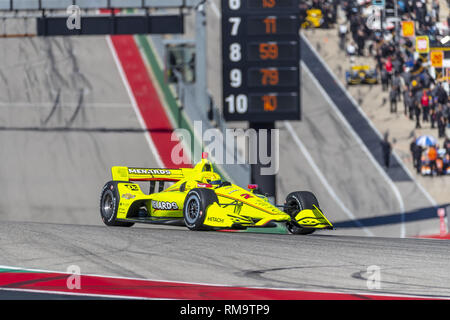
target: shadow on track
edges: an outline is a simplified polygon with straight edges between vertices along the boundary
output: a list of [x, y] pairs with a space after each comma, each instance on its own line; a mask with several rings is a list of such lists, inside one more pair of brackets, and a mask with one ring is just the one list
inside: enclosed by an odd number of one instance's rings
[[39, 132], [87, 132], [110, 133], [134, 133], [157, 132], [171, 132], [174, 130], [167, 128], [154, 128], [150, 129], [134, 128], [116, 128], [94, 127], [90, 128], [76, 127], [0, 127], [0, 131], [6, 131]]
[[[415, 222], [425, 220], [434, 219], [438, 219], [437, 213], [435, 207], [431, 206], [407, 212], [404, 215], [404, 219], [402, 222], [402, 213], [397, 213], [388, 215], [359, 219], [358, 221], [362, 223], [364, 226], [369, 227], [397, 224], [404, 222]], [[334, 225], [336, 229], [343, 228], [353, 228], [357, 227], [354, 220], [347, 220], [345, 221], [335, 222]], [[448, 207], [450, 203], [448, 203], [439, 207]]]

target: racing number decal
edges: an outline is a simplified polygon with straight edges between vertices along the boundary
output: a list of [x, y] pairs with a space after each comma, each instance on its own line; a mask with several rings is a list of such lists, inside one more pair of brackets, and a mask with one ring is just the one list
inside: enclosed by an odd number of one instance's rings
[[277, 59], [279, 54], [278, 45], [277, 43], [260, 43], [259, 46], [259, 54], [261, 59], [264, 60], [269, 60], [267, 59], [273, 60]]
[[139, 191], [139, 187], [137, 185], [133, 184], [125, 184], [126, 187], [133, 191]]
[[273, 111], [277, 109], [278, 103], [277, 96], [273, 95], [263, 95], [261, 98], [263, 102], [264, 110], [267, 111]]
[[276, 0], [262, 0], [263, 9], [264, 8], [273, 8], [276, 4]]
[[276, 69], [261, 69], [260, 72], [262, 76], [261, 80], [261, 84], [264, 85], [277, 85], [279, 82], [279, 71]]
[[275, 17], [268, 17], [263, 20], [263, 21], [265, 25], [265, 33], [268, 34], [274, 34], [277, 32], [276, 19]]

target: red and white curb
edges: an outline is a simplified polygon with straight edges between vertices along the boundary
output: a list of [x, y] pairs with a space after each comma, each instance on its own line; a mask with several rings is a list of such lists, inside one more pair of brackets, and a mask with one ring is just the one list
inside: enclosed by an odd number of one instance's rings
[[[0, 290], [5, 290], [52, 294], [59, 294], [92, 297], [101, 297], [141, 299], [168, 299], [207, 300], [395, 300], [426, 299], [429, 297], [358, 293], [316, 292], [293, 289], [250, 287], [230, 286], [215, 284], [206, 284], [131, 278], [95, 275], [75, 275], [71, 273], [9, 267], [0, 267]], [[76, 289], [70, 289], [74, 276], [78, 276], [77, 281], [78, 285]]]

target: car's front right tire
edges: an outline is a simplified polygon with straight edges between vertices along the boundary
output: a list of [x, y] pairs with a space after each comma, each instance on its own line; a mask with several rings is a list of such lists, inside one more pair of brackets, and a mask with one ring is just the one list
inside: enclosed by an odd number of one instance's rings
[[100, 214], [103, 222], [108, 226], [113, 226], [130, 227], [135, 224], [131, 222], [127, 222], [117, 221], [117, 212], [120, 199], [119, 195], [116, 181], [108, 181], [104, 186], [101, 192], [100, 199]]

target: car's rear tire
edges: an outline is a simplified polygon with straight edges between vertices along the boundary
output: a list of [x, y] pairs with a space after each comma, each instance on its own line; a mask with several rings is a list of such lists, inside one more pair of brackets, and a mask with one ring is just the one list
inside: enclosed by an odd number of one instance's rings
[[185, 199], [183, 210], [184, 222], [188, 229], [193, 230], [200, 230], [205, 229], [203, 225], [208, 207], [215, 202], [219, 202], [216, 194], [213, 190], [201, 188], [195, 188], [190, 190]]
[[285, 212], [291, 216], [292, 220], [286, 223], [287, 230], [292, 234], [305, 235], [313, 233], [316, 230], [312, 228], [306, 228], [299, 225], [295, 222], [294, 218], [296, 214], [302, 210], [307, 209], [314, 209], [313, 205], [320, 209], [319, 204], [314, 194], [310, 192], [306, 191], [297, 191], [289, 194], [286, 198]]
[[117, 186], [117, 181], [108, 181], [104, 186], [101, 192], [100, 199], [100, 215], [105, 225], [110, 226], [130, 227], [134, 225], [134, 223], [130, 222], [117, 221], [117, 215], [118, 207], [120, 199]]

